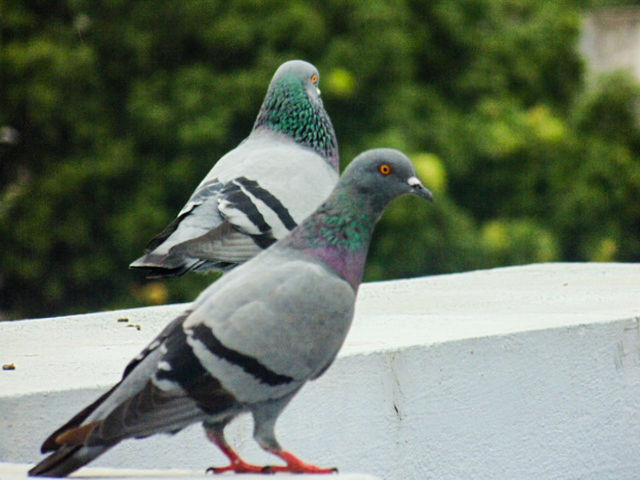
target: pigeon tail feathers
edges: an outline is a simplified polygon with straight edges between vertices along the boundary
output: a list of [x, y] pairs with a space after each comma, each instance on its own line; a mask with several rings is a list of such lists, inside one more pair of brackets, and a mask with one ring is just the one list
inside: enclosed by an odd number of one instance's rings
[[30, 469], [28, 473], [29, 477], [65, 477], [93, 460], [112, 447], [110, 446], [93, 446], [89, 447], [80, 445], [74, 445], [72, 446], [63, 446]]

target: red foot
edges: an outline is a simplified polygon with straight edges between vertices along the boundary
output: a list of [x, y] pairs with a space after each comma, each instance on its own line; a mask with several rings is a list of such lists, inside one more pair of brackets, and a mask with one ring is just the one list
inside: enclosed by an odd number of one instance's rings
[[291, 453], [284, 451], [272, 451], [272, 453], [283, 459], [288, 464], [285, 466], [272, 466], [266, 467], [268, 472], [283, 472], [302, 473], [325, 474], [337, 473], [338, 472], [337, 468], [323, 468], [304, 462]]
[[229, 460], [230, 464], [224, 467], [210, 467], [204, 472], [207, 473], [211, 472], [215, 474], [218, 474], [226, 472], [245, 473], [270, 473], [268, 467], [250, 464], [244, 461], [226, 442], [224, 438], [220, 433], [213, 431], [207, 431], [207, 435], [210, 440], [217, 445]]
[[206, 473], [220, 474], [225, 472], [244, 473], [271, 473], [270, 467], [250, 464], [240, 459], [238, 459], [233, 461], [230, 465], [223, 467], [211, 467], [207, 468]]

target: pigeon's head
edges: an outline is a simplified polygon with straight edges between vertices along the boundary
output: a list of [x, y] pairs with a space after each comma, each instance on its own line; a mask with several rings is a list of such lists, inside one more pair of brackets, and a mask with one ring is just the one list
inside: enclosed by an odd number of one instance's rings
[[357, 156], [350, 164], [345, 171], [341, 181], [354, 186], [359, 191], [368, 196], [382, 207], [395, 198], [405, 194], [413, 194], [429, 200], [434, 200], [431, 191], [426, 188], [418, 177], [415, 169], [409, 158], [398, 150], [385, 148], [367, 150]]
[[253, 131], [262, 132], [276, 132], [289, 137], [299, 144], [312, 149], [319, 154], [337, 171], [339, 167], [339, 158], [337, 142], [335, 131], [321, 99], [318, 86], [319, 80], [318, 70], [310, 63], [300, 60], [292, 60], [281, 65], [277, 70], [272, 79], [253, 127]]
[[285, 88], [289, 89], [292, 87], [302, 87], [302, 90], [307, 93], [308, 98], [314, 101], [320, 102], [319, 73], [315, 66], [303, 60], [293, 60], [284, 63], [278, 68], [274, 75], [270, 85], [269, 90]]

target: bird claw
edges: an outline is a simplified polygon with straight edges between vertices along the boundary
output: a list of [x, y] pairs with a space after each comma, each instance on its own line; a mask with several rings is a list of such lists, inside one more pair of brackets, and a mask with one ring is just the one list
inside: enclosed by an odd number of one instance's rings
[[339, 472], [337, 468], [322, 468], [305, 462], [300, 459], [291, 453], [286, 451], [281, 451], [269, 450], [275, 455], [286, 461], [286, 466], [275, 466], [271, 468], [275, 472], [305, 473], [314, 474], [330, 474]]
[[275, 473], [270, 470], [271, 466], [266, 466], [254, 465], [243, 462], [235, 462], [223, 467], [210, 467], [206, 469], [205, 473], [220, 474], [227, 472], [242, 473]]
[[264, 466], [254, 465], [242, 462], [243, 463], [236, 463], [221, 467], [210, 467], [206, 469], [205, 473], [220, 474], [227, 472], [242, 473], [251, 473], [274, 474], [280, 472], [299, 473], [322, 474], [327, 474], [338, 473], [338, 468], [323, 468], [308, 464], [291, 466], [293, 465], [280, 466], [278, 465], [268, 465]]
[[334, 467], [328, 468], [324, 468], [309, 464], [302, 465], [271, 466], [267, 467], [264, 467], [270, 469], [263, 473], [278, 473], [282, 472], [295, 473], [320, 474], [329, 474], [338, 473], [338, 469]]

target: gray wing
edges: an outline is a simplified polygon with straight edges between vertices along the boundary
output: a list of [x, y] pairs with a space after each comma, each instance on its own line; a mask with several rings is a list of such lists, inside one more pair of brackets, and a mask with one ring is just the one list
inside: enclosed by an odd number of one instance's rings
[[248, 405], [285, 397], [298, 390], [307, 380], [317, 377], [332, 363], [349, 329], [354, 311], [355, 293], [348, 284], [321, 265], [302, 259], [292, 259], [278, 250], [269, 250], [253, 261], [234, 270], [204, 291], [185, 314], [175, 320], [127, 366], [121, 382], [103, 398], [83, 420], [80, 425], [91, 426], [83, 441], [87, 445], [111, 445], [125, 438], [145, 436], [160, 432], [174, 432], [205, 418], [226, 417]]
[[220, 382], [201, 367], [190, 346], [182, 326], [190, 311], [172, 321], [126, 368], [122, 380], [111, 389], [57, 430], [42, 445], [42, 452], [54, 451], [62, 447], [85, 446], [111, 446], [126, 438], [138, 438], [162, 432], [174, 433], [194, 422], [232, 410], [236, 406], [235, 398], [222, 388]]
[[284, 259], [270, 250], [257, 259], [232, 271], [203, 293], [196, 302], [192, 313], [183, 324], [195, 354], [205, 369], [220, 380], [223, 386], [241, 402], [252, 403], [281, 397], [297, 389], [308, 380], [316, 377], [331, 364], [346, 336], [353, 317], [355, 293], [348, 283], [334, 275], [321, 265], [300, 259]]
[[182, 274], [189, 270], [226, 269], [245, 261], [284, 236], [317, 207], [328, 195], [338, 179], [338, 173], [321, 157], [309, 149], [273, 135], [251, 137], [221, 159], [198, 187], [174, 221], [148, 245], [146, 255], [131, 264], [132, 268], [151, 269], [155, 267], [170, 270], [169, 274]]
[[67, 475], [126, 438], [146, 436], [161, 432], [174, 433], [192, 423], [206, 419], [223, 421], [246, 409], [264, 412], [264, 405], [281, 406], [308, 380], [317, 377], [331, 364], [344, 340], [353, 316], [355, 293], [350, 286], [323, 266], [275, 247], [225, 276], [202, 293], [189, 311], [169, 324], [127, 367], [120, 382], [51, 435], [41, 449], [53, 452], [29, 472], [33, 475]]

